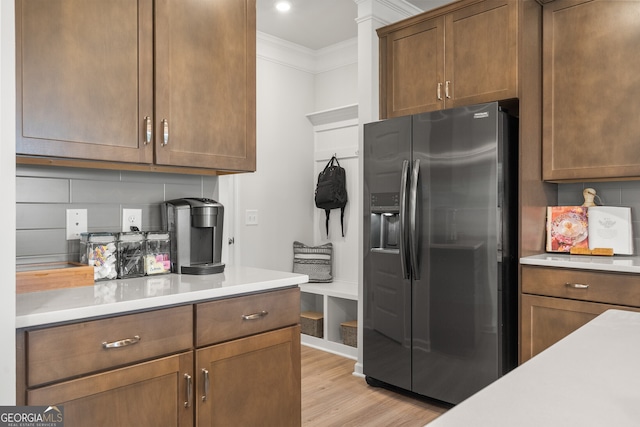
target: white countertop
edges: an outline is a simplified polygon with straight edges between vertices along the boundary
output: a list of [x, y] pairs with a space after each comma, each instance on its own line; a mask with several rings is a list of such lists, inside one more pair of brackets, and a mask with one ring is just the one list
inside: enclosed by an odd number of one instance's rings
[[558, 253], [546, 253], [520, 258], [521, 265], [532, 265], [553, 267], [581, 269], [615, 272], [634, 273], [640, 273], [640, 256], [624, 256], [620, 255], [612, 256], [596, 256], [574, 255]]
[[566, 427], [637, 426], [640, 421], [640, 385], [639, 379], [640, 349], [640, 313], [616, 310], [609, 310], [579, 329], [431, 422], [427, 427], [514, 427]]
[[16, 328], [22, 328], [124, 313], [129, 312], [232, 296], [299, 285], [308, 281], [307, 275], [253, 268], [233, 266], [226, 266], [224, 273], [208, 275], [187, 275], [171, 274], [98, 282], [91, 286], [28, 293], [16, 295]]

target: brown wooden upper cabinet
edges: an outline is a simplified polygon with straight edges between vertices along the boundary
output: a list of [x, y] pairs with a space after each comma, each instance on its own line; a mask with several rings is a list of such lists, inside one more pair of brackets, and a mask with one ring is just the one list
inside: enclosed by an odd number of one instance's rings
[[514, 98], [518, 96], [517, 52], [518, 40], [518, 12], [519, 2], [507, 0], [463, 0], [453, 4], [403, 20], [377, 30], [380, 43], [380, 118], [387, 118], [466, 105]]
[[255, 53], [255, 0], [139, 0], [16, 0], [17, 58], [17, 154], [22, 155], [159, 165], [234, 171], [255, 171]]
[[557, 0], [545, 5], [543, 11], [543, 179], [551, 181], [640, 177], [640, 79], [637, 74], [640, 69], [639, 43], [640, 39], [640, 1], [594, 1]]

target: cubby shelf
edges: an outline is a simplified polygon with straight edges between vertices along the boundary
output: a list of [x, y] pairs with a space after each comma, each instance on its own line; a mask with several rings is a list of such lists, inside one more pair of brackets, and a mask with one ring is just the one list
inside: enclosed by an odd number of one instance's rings
[[356, 283], [334, 281], [330, 283], [308, 283], [300, 285], [301, 293], [301, 311], [316, 311], [324, 314], [323, 324], [324, 336], [320, 338], [304, 334], [300, 334], [302, 344], [321, 349], [353, 359], [357, 359], [358, 348], [343, 344], [341, 328], [341, 323], [343, 322], [357, 319], [358, 295], [358, 287]]

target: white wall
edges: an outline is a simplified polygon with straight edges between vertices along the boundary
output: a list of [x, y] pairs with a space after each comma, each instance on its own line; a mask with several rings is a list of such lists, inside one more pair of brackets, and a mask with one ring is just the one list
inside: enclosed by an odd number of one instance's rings
[[[314, 233], [311, 227], [314, 209], [312, 184], [313, 180], [313, 140], [312, 127], [304, 115], [314, 107], [314, 74], [299, 67], [290, 66], [286, 50], [292, 46], [280, 45], [272, 39], [265, 41], [258, 37], [257, 79], [257, 169], [255, 173], [236, 175], [236, 214], [234, 262], [241, 265], [288, 271], [292, 270], [292, 245], [295, 240], [310, 242]], [[258, 210], [258, 225], [245, 225], [245, 210]], [[226, 177], [220, 177], [222, 184]]]
[[[321, 109], [332, 109], [357, 102], [357, 46], [354, 39], [318, 51], [314, 51], [259, 33], [257, 47], [257, 172], [220, 178], [221, 189], [235, 179], [235, 202], [227, 202], [224, 208], [236, 209], [234, 232], [230, 235], [235, 241], [231, 258], [235, 264], [288, 271], [292, 269], [292, 243], [296, 240], [309, 244], [319, 244], [326, 241], [326, 232], [321, 233], [320, 226], [324, 227], [324, 213], [314, 206], [314, 193], [317, 174], [326, 161], [316, 155], [318, 149], [316, 134], [310, 121], [306, 116]], [[331, 218], [331, 240], [336, 244], [336, 254], [342, 258], [336, 263], [335, 279], [357, 282], [357, 200], [358, 184], [357, 161], [350, 168], [346, 159], [349, 190], [354, 200], [348, 204], [345, 216], [345, 232], [351, 229], [343, 239], [340, 235], [339, 210], [333, 211]], [[357, 127], [353, 126], [331, 140], [329, 150], [339, 149], [342, 144], [357, 148]], [[246, 210], [258, 210], [258, 225], [245, 225]], [[227, 192], [221, 198], [230, 199]]]
[[358, 67], [356, 54], [354, 52], [353, 63], [348, 63], [343, 66], [318, 73], [315, 79], [315, 107], [314, 111], [321, 111], [347, 105], [358, 103], [358, 86], [357, 77]]
[[0, 298], [0, 340], [3, 344], [3, 349], [0, 353], [0, 405], [5, 406], [15, 405], [15, 386], [16, 382], [15, 361], [15, 295], [15, 227], [16, 223], [15, 210], [16, 195], [15, 190], [15, 46], [14, 1], [1, 1], [0, 6], [0, 182], [2, 182], [2, 197], [5, 207], [2, 217], [4, 234], [0, 246], [0, 283], [2, 287], [2, 298]]
[[352, 39], [324, 49], [318, 52], [318, 71], [315, 77], [315, 113], [310, 118], [314, 123], [314, 187], [319, 173], [326, 165], [332, 154], [336, 154], [341, 166], [345, 169], [348, 199], [344, 215], [344, 238], [341, 233], [340, 209], [331, 210], [329, 225], [329, 237], [326, 231], [326, 216], [324, 211], [316, 208], [314, 212], [314, 244], [332, 242], [334, 251], [333, 272], [335, 280], [358, 283], [358, 248], [359, 242], [358, 225], [360, 206], [360, 184], [358, 158], [358, 122], [357, 118], [358, 86], [357, 39]]
[[357, 155], [358, 125], [357, 120], [340, 123], [346, 127], [321, 132], [316, 134], [316, 147], [321, 147], [314, 166], [316, 176], [323, 170], [331, 156], [321, 155], [327, 151], [322, 148], [330, 142], [335, 143], [343, 142], [343, 146], [334, 150], [340, 164], [345, 169], [348, 200], [344, 213], [343, 226], [341, 226], [340, 209], [331, 210], [329, 218], [329, 233], [327, 237], [325, 210], [316, 209], [314, 215], [314, 244], [322, 244], [328, 242], [332, 242], [334, 254], [333, 267], [334, 280], [354, 283], [358, 283], [358, 265], [360, 261], [358, 256], [359, 238], [360, 198], [361, 186]]

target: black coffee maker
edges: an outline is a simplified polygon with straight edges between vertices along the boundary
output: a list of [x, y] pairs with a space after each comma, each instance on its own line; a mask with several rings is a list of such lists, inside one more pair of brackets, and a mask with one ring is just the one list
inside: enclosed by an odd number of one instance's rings
[[162, 206], [162, 223], [164, 228], [169, 231], [171, 242], [171, 254], [172, 272], [180, 274], [211, 274], [223, 272], [225, 266], [221, 261], [221, 256], [224, 210], [222, 205], [214, 200], [205, 198], [183, 198], [165, 202]]

